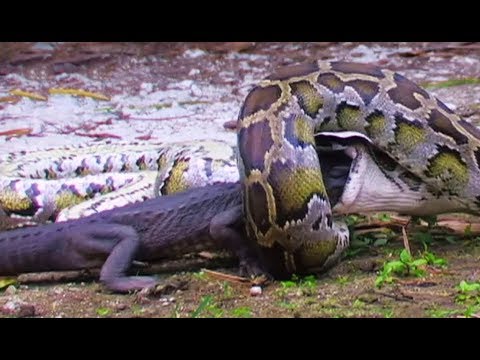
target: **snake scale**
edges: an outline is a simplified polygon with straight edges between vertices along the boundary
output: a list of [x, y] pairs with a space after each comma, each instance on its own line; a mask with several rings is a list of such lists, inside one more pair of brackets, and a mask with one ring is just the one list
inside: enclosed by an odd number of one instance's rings
[[[346, 213], [384, 210], [423, 215], [454, 211], [479, 213], [480, 197], [480, 131], [413, 82], [394, 72], [367, 64], [319, 61], [285, 67], [262, 81], [249, 92], [242, 106], [238, 121], [238, 150], [225, 143], [212, 141], [178, 144], [109, 144], [11, 154], [4, 156], [0, 165], [0, 204], [4, 213], [2, 219], [10, 219], [12, 214], [32, 216], [35, 221], [55, 218], [62, 220], [83, 216], [131, 202], [221, 181], [236, 181], [240, 178], [244, 186], [244, 209], [248, 233], [265, 252], [279, 251], [288, 271], [295, 272], [299, 266], [325, 268], [336, 262], [349, 242], [348, 229], [338, 216]], [[333, 202], [326, 179], [326, 162], [335, 164], [336, 159], [349, 167], [349, 174], [338, 197]]]

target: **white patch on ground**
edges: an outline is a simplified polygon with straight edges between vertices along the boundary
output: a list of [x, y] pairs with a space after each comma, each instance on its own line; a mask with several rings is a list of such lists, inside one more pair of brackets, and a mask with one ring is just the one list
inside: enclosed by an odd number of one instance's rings
[[478, 58], [474, 58], [465, 56], [454, 56], [452, 59], [452, 61], [458, 61], [462, 63], [462, 62], [470, 65], [479, 64], [480, 64], [480, 62]]
[[[155, 90], [155, 84], [148, 82], [139, 83], [139, 92], [134, 95], [123, 93], [113, 96], [110, 101], [99, 101], [94, 99], [69, 95], [49, 95], [47, 101], [38, 101], [25, 98], [14, 104], [4, 104], [4, 108], [0, 110], [0, 132], [24, 128], [33, 128], [32, 134], [42, 134], [44, 137], [26, 137], [14, 138], [0, 137], [0, 151], [16, 151], [25, 150], [33, 147], [38, 148], [93, 142], [95, 138], [80, 136], [74, 134], [110, 134], [121, 137], [121, 141], [135, 141], [137, 137], [152, 135], [150, 140], [171, 142], [204, 139], [220, 139], [235, 145], [236, 137], [234, 133], [223, 128], [224, 122], [236, 119], [241, 105], [241, 97], [231, 95], [234, 87], [222, 85], [214, 86], [204, 82], [198, 82], [187, 79], [170, 83], [164, 91]], [[92, 80], [85, 76], [77, 74], [60, 74], [54, 80], [63, 82], [73, 80], [82, 84], [82, 88], [90, 89], [100, 87], [102, 82]], [[21, 88], [27, 87], [35, 89], [40, 87], [40, 83], [12, 74], [5, 77], [18, 84], [22, 84]], [[3, 84], [0, 88], [0, 92], [7, 96], [12, 88]], [[225, 71], [225, 77], [232, 81], [234, 73]], [[108, 120], [112, 123], [95, 125]]]
[[200, 70], [198, 69], [191, 69], [188, 75], [191, 76], [197, 75], [200, 74]]
[[200, 49], [187, 49], [183, 54], [184, 57], [189, 58], [197, 58], [205, 55], [206, 53], [206, 52]]
[[357, 46], [350, 50], [346, 58], [351, 61], [366, 63], [373, 62], [377, 62], [380, 60], [387, 59], [390, 54], [394, 53], [403, 52], [411, 50], [411, 47], [401, 46], [397, 48], [389, 48], [383, 47], [379, 45], [366, 45], [362, 44]]

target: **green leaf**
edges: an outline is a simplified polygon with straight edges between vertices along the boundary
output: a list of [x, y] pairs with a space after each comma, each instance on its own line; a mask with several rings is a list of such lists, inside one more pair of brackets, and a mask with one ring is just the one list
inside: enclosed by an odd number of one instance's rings
[[423, 254], [424, 259], [426, 259], [427, 263], [431, 265], [442, 266], [443, 266], [447, 264], [447, 262], [445, 259], [441, 258], [437, 258], [433, 253], [429, 252], [424, 252], [424, 256]]
[[378, 218], [380, 221], [387, 222], [391, 221], [391, 216], [389, 214], [381, 213], [382, 214], [378, 214]]
[[296, 286], [297, 285], [296, 282], [292, 281], [288, 281], [290, 280], [286, 281], [281, 281], [280, 283], [283, 288], [291, 288]]
[[480, 283], [474, 282], [467, 282], [464, 280], [462, 280], [458, 286], [458, 289], [462, 292], [464, 293], [476, 291], [480, 291]]
[[352, 226], [358, 223], [360, 218], [359, 216], [355, 215], [349, 215], [345, 217], [344, 221], [346, 222], [347, 226]]
[[413, 271], [413, 275], [417, 277], [421, 277], [425, 275], [425, 270], [421, 269], [414, 269]]
[[428, 263], [429, 262], [425, 259], [421, 258], [422, 259], [417, 259], [413, 261], [412, 261], [410, 265], [413, 267], [417, 267], [427, 265]]
[[445, 259], [441, 258], [437, 258], [433, 260], [432, 265], [440, 266], [444, 266], [447, 265], [447, 261]]
[[317, 286], [317, 278], [313, 275], [307, 275], [309, 276], [305, 276], [300, 282], [301, 285], [306, 287], [309, 288], [313, 288]]
[[109, 308], [101, 307], [96, 310], [96, 313], [101, 316], [108, 316], [106, 315], [110, 314], [111, 310]]
[[249, 307], [243, 306], [245, 307], [239, 307], [232, 310], [232, 315], [235, 317], [249, 318], [252, 317], [252, 311]]
[[403, 249], [401, 253], [400, 254], [400, 261], [401, 261], [406, 264], [410, 263], [412, 260], [412, 256], [408, 253], [406, 249]]
[[392, 283], [393, 281], [393, 277], [390, 276], [385, 274], [381, 274], [383, 275], [378, 276], [375, 281], [375, 286], [379, 288], [385, 283]]
[[405, 272], [406, 268], [406, 266], [404, 262], [400, 261], [392, 261], [385, 264], [384, 269], [387, 273], [395, 272], [396, 273], [401, 273]]
[[211, 302], [212, 302], [213, 298], [211, 295], [208, 295], [203, 297], [197, 309], [192, 312], [191, 317], [194, 318], [198, 317]]

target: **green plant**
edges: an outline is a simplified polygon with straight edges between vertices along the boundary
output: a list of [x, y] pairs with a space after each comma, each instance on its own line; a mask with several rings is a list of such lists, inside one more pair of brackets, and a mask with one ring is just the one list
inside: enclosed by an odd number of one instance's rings
[[317, 287], [317, 280], [315, 276], [311, 275], [303, 277], [300, 277], [294, 274], [290, 280], [280, 282], [281, 288], [276, 290], [278, 296], [283, 296], [287, 294], [292, 290], [299, 291], [303, 295], [312, 295]]
[[390, 222], [391, 220], [391, 216], [389, 214], [383, 213], [379, 213], [378, 215], [377, 213], [375, 217], [379, 220], [385, 222]]
[[345, 254], [345, 258], [351, 257], [368, 250], [372, 247], [378, 247], [386, 245], [390, 239], [395, 238], [397, 235], [393, 230], [385, 228], [378, 231], [365, 234], [357, 235], [353, 230], [350, 246], [347, 250]]
[[204, 271], [200, 271], [198, 272], [192, 273], [192, 277], [198, 280], [202, 280], [202, 281], [207, 279], [206, 273]]
[[282, 281], [281, 280], [280, 285], [284, 288], [303, 287], [312, 288], [317, 286], [317, 280], [315, 276], [313, 275], [309, 275], [304, 277], [300, 277], [294, 274], [291, 279], [292, 280]]
[[235, 317], [247, 318], [252, 317], [252, 311], [249, 307], [243, 306], [244, 307], [239, 307], [232, 310], [232, 316]]
[[111, 309], [103, 307], [101, 307], [96, 309], [96, 313], [101, 316], [106, 316], [110, 314], [111, 313]]
[[386, 283], [392, 283], [394, 280], [394, 275], [403, 276], [411, 276], [420, 277], [425, 275], [425, 265], [440, 266], [446, 266], [446, 260], [442, 258], [437, 258], [433, 253], [426, 251], [422, 254], [422, 257], [415, 259], [404, 249], [400, 253], [398, 260], [389, 261], [384, 264], [380, 273], [375, 280], [375, 286], [380, 287]]
[[197, 308], [192, 312], [191, 316], [192, 318], [196, 318], [200, 316], [200, 315], [204, 315], [208, 317], [219, 317], [223, 316], [223, 310], [217, 306], [213, 299], [213, 296], [209, 295], [202, 297], [202, 299], [200, 303]]
[[225, 281], [222, 285], [223, 291], [223, 299], [232, 299], [234, 296], [234, 291], [233, 287], [229, 283]]
[[455, 299], [459, 302], [464, 302], [472, 300], [477, 303], [480, 304], [480, 282], [468, 282], [464, 280], [462, 280], [457, 287], [456, 287], [459, 293]]
[[434, 254], [430, 252], [425, 249], [424, 254], [423, 252], [423, 257], [427, 262], [428, 265], [442, 267], [447, 265], [447, 261], [443, 258], [438, 257]]
[[357, 224], [362, 220], [365, 218], [359, 215], [351, 214], [343, 218], [348, 227], [353, 226]]
[[131, 310], [134, 315], [137, 316], [141, 315], [146, 310], [143, 307], [137, 304], [135, 304], [131, 306]]
[[344, 285], [348, 283], [350, 280], [351, 279], [347, 276], [339, 276], [334, 280], [337, 280], [335, 281], [341, 285]]

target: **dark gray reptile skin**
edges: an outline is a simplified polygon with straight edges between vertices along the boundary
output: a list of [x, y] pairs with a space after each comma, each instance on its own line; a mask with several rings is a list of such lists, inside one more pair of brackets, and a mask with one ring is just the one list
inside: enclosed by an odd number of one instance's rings
[[154, 260], [184, 253], [212, 248], [224, 248], [232, 250], [242, 260], [249, 260], [243, 236], [240, 184], [234, 183], [223, 183], [190, 190], [179, 194], [166, 196], [107, 211], [77, 220], [9, 231], [0, 234], [0, 275], [9, 275], [27, 272], [62, 270], [72, 270], [102, 266], [100, 279], [111, 291], [125, 292], [155, 285], [155, 279], [148, 277], [128, 277], [124, 274], [129, 268], [133, 260]]

